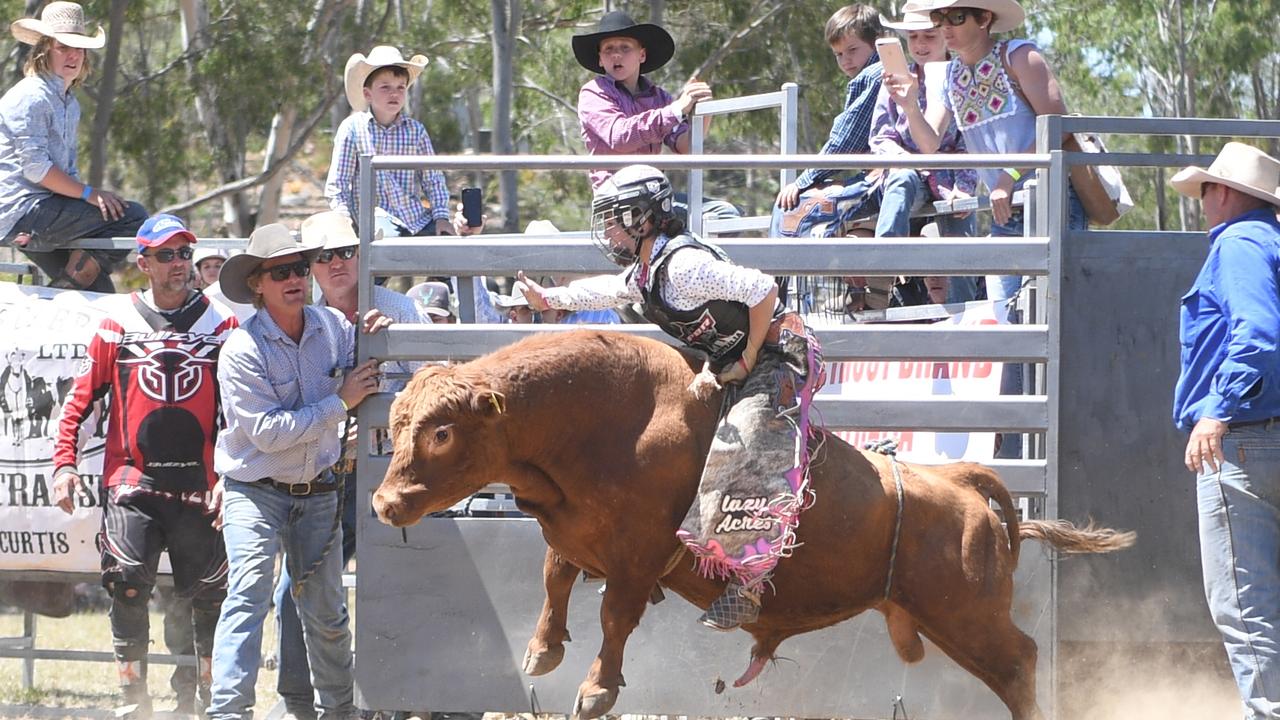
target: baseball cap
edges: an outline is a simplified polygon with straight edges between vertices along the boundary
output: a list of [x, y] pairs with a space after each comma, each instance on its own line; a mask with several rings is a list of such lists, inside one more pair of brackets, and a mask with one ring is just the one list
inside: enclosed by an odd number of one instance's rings
[[176, 235], [183, 234], [192, 243], [196, 243], [198, 238], [187, 228], [181, 219], [169, 214], [157, 214], [148, 218], [139, 228], [136, 238], [138, 244], [137, 249], [140, 254], [147, 248], [158, 247]]
[[411, 288], [407, 295], [415, 300], [424, 312], [430, 315], [441, 317], [445, 317], [453, 315], [450, 303], [450, 292], [449, 287], [445, 282], [423, 282]]

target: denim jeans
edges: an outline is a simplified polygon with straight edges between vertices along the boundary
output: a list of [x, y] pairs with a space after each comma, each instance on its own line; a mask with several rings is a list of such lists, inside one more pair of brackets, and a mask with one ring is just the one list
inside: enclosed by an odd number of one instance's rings
[[[302, 624], [291, 591], [293, 585], [289, 567], [285, 566], [282, 571], [274, 593], [278, 635], [278, 671], [277, 690], [289, 711], [299, 718], [314, 717], [313, 705], [314, 691], [311, 681]], [[345, 477], [344, 492], [345, 496], [342, 523], [342, 565], [344, 569], [356, 552], [356, 481], [354, 472]]]
[[[71, 251], [65, 248], [66, 243], [77, 239], [95, 237], [134, 237], [149, 213], [137, 202], [126, 202], [123, 217], [114, 221], [104, 220], [99, 208], [79, 199], [58, 195], [52, 195], [40, 201], [19, 220], [0, 244], [4, 246], [12, 245], [17, 235], [28, 234], [31, 238], [20, 250], [36, 265], [49, 280], [57, 279], [64, 271]], [[96, 292], [113, 293], [115, 289], [109, 275], [129, 254], [129, 250], [93, 250], [89, 252], [103, 269], [97, 279], [88, 289]]]
[[1218, 473], [1201, 473], [1197, 480], [1200, 540], [1204, 586], [1210, 613], [1220, 632], [1249, 719], [1276, 718], [1280, 713], [1280, 563], [1276, 562], [1280, 555], [1280, 425], [1272, 427], [1254, 426], [1230, 430], [1223, 440], [1224, 463]]
[[303, 582], [297, 604], [301, 617], [319, 719], [326, 720], [354, 717], [351, 640], [344, 594], [342, 589], [340, 539], [324, 552], [332, 537], [338, 496], [331, 492], [296, 498], [267, 485], [226, 480], [223, 511], [225, 540], [229, 565], [228, 593], [219, 618], [214, 649], [212, 702], [207, 713], [210, 720], [251, 718], [261, 651], [263, 624], [271, 605], [275, 556], [283, 549], [286, 564], [295, 578], [315, 568]]
[[[884, 183], [875, 233], [876, 237], [906, 237], [910, 235], [911, 214], [924, 206], [930, 195], [926, 181], [917, 171], [908, 169], [891, 170]], [[971, 237], [975, 234], [976, 222], [975, 214], [971, 213], [963, 218], [950, 214], [936, 216], [936, 221], [940, 235], [944, 237]], [[947, 303], [959, 303], [975, 300], [977, 295], [977, 276], [953, 276], [949, 277]]]
[[[986, 280], [987, 297], [991, 300], [1008, 301], [1009, 322], [1015, 324], [1023, 322], [1013, 307], [1024, 279], [1021, 275], [987, 275]], [[1021, 364], [1005, 363], [1001, 381], [1001, 395], [1020, 395], [1023, 389], [1023, 368]], [[1002, 225], [992, 222], [991, 237], [1021, 237], [1025, 236], [1024, 215], [1021, 208], [1015, 208], [1014, 213], [1008, 222]], [[1088, 228], [1088, 218], [1082, 205], [1073, 188], [1069, 188], [1068, 196], [1069, 208], [1068, 230], [1083, 230]], [[1022, 435], [1013, 433], [1001, 433], [1001, 447], [994, 457], [1007, 459], [1022, 457]]]

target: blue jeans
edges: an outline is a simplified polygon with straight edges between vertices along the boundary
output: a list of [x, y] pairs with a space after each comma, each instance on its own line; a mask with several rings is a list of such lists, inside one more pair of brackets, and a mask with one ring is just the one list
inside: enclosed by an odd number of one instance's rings
[[[114, 221], [104, 220], [99, 208], [77, 198], [53, 195], [40, 201], [21, 217], [0, 244], [6, 246], [11, 245], [19, 234], [29, 234], [30, 238], [25, 246], [20, 247], [23, 253], [39, 267], [48, 280], [58, 279], [66, 267], [71, 250], [65, 249], [66, 243], [77, 239], [93, 237], [133, 237], [148, 216], [147, 211], [137, 202], [126, 202], [123, 217]], [[97, 279], [86, 289], [97, 292], [112, 293], [116, 290], [108, 274], [127, 258], [130, 250], [86, 250], [103, 268]]]
[[[930, 194], [926, 181], [917, 171], [908, 169], [891, 170], [884, 183], [875, 233], [876, 237], [906, 237], [910, 235], [910, 222], [912, 213], [923, 207]], [[974, 235], [976, 226], [976, 217], [971, 213], [963, 218], [950, 214], [937, 216], [936, 221], [940, 235], [944, 237], [970, 237]], [[953, 276], [949, 278], [947, 303], [959, 303], [975, 300], [977, 295], [977, 278], [972, 276]]]
[[[1014, 310], [1014, 303], [1024, 280], [1023, 276], [987, 275], [986, 280], [987, 297], [991, 300], [1008, 301], [1009, 322], [1015, 324], [1021, 323], [1021, 319]], [[1023, 366], [1019, 364], [1005, 363], [1001, 380], [1001, 395], [1020, 395], [1023, 390]], [[1021, 237], [1025, 236], [1024, 215], [1021, 208], [1015, 208], [1014, 213], [1008, 222], [1002, 225], [992, 222], [991, 237]], [[1069, 208], [1068, 230], [1083, 230], [1088, 228], [1088, 217], [1074, 189], [1069, 188], [1068, 196]], [[1000, 450], [995, 454], [996, 458], [1018, 458], [1022, 456], [1022, 435], [1013, 433], [1002, 433]]]
[[[290, 568], [286, 565], [282, 570], [274, 595], [278, 635], [278, 671], [277, 690], [290, 712], [301, 718], [313, 717], [314, 690], [311, 681], [302, 623], [291, 591], [293, 586]], [[342, 525], [342, 568], [346, 566], [356, 551], [356, 475], [352, 473], [345, 477]]]
[[1280, 427], [1253, 426], [1229, 431], [1222, 441], [1226, 461], [1219, 472], [1198, 475], [1197, 484], [1200, 541], [1205, 594], [1211, 615], [1220, 632], [1249, 719], [1276, 718], [1280, 713], [1280, 524]]
[[354, 717], [351, 641], [345, 597], [341, 585], [342, 565], [338, 542], [323, 552], [332, 535], [338, 497], [332, 492], [296, 498], [267, 485], [227, 480], [224, 499], [224, 533], [229, 565], [228, 591], [218, 622], [214, 648], [212, 702], [207, 712], [210, 720], [251, 718], [261, 651], [263, 624], [271, 605], [275, 556], [283, 549], [287, 566], [296, 578], [314, 567], [314, 572], [304, 581], [298, 598], [318, 715], [323, 720]]

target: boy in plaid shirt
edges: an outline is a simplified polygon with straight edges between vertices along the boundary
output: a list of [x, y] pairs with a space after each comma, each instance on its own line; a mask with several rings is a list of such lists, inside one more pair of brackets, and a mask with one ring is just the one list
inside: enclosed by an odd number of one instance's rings
[[[324, 192], [332, 209], [356, 218], [358, 200], [357, 181], [359, 156], [364, 153], [402, 155], [434, 155], [434, 150], [426, 128], [417, 120], [403, 114], [408, 90], [429, 60], [418, 54], [406, 61], [397, 48], [378, 45], [366, 56], [358, 52], [348, 60], [344, 76], [346, 95], [353, 111], [340, 125], [335, 136], [333, 154]], [[376, 206], [387, 214], [401, 236], [453, 234], [454, 228], [450, 220], [448, 189], [442, 172], [417, 170], [381, 170], [376, 175]], [[429, 200], [429, 208], [422, 203], [424, 196]]]

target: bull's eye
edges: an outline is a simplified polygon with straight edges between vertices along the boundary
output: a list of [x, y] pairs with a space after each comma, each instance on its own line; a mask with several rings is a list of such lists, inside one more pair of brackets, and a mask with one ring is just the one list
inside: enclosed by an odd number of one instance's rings
[[438, 428], [435, 433], [435, 441], [438, 443], [442, 443], [446, 442], [449, 438], [449, 433], [448, 429], [444, 428]]

